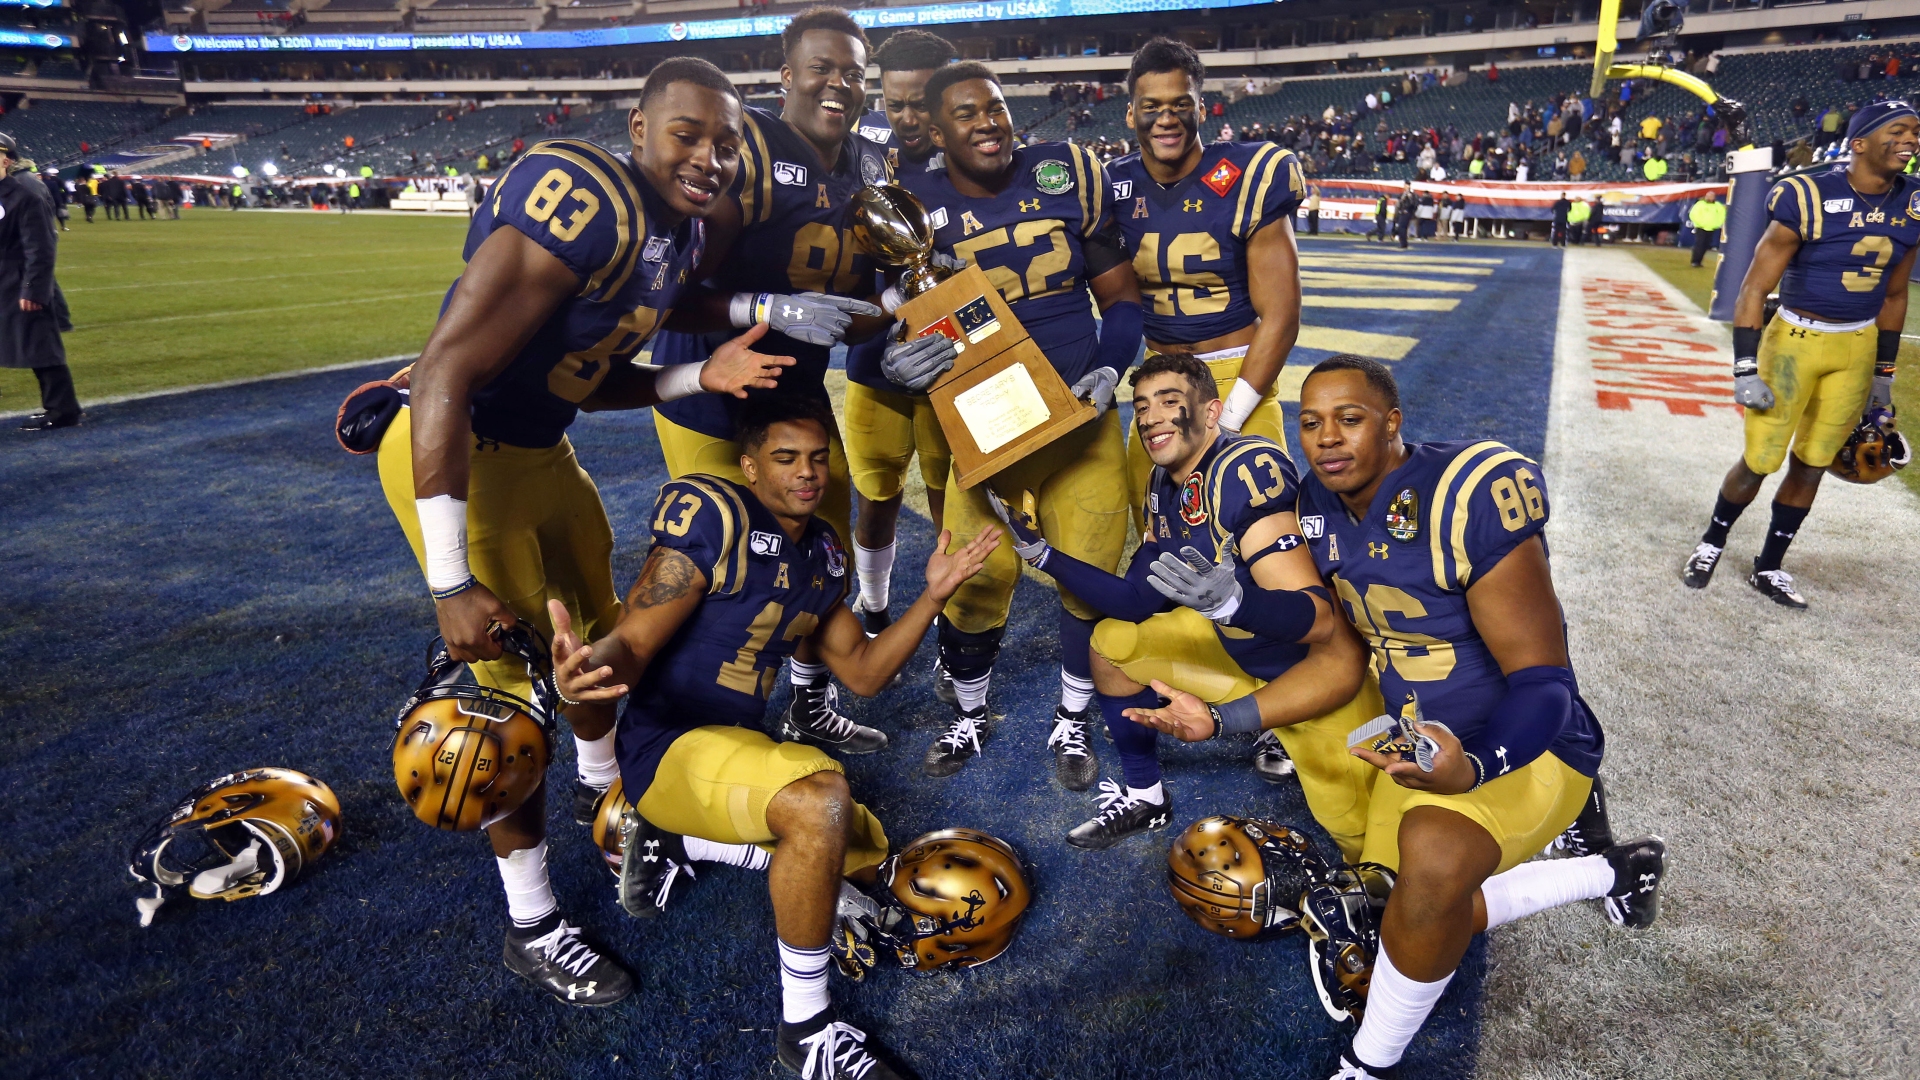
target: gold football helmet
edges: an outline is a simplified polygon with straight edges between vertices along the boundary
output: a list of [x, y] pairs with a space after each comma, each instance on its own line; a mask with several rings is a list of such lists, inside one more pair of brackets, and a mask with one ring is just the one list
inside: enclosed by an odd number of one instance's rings
[[878, 943], [891, 949], [901, 966], [925, 974], [947, 966], [969, 967], [989, 961], [1007, 950], [1031, 897], [1018, 854], [1004, 841], [974, 829], [956, 828], [925, 834], [881, 864], [877, 879], [884, 890], [874, 935]]
[[1905, 467], [1911, 460], [1911, 450], [1904, 435], [1897, 430], [1893, 413], [1885, 408], [1870, 408], [1862, 418], [1828, 468], [1830, 473], [1843, 480], [1854, 483], [1872, 484]]
[[471, 831], [489, 826], [514, 812], [541, 786], [551, 754], [551, 730], [556, 694], [545, 670], [542, 648], [525, 625], [500, 633], [503, 650], [525, 661], [534, 687], [535, 703], [495, 688], [454, 681], [459, 666], [439, 640], [434, 643], [426, 677], [398, 711], [392, 753], [396, 783], [404, 799], [424, 823], [451, 831]]
[[193, 898], [231, 901], [271, 893], [302, 875], [342, 833], [339, 800], [326, 784], [304, 773], [282, 768], [259, 768], [220, 776], [193, 790], [164, 820], [146, 831], [132, 853], [130, 872], [138, 880], [154, 888], [154, 895], [136, 900], [142, 926], [149, 925], [159, 908], [183, 889]]
[[1168, 884], [1177, 903], [1201, 928], [1226, 936], [1244, 940], [1298, 929], [1300, 896], [1326, 868], [1306, 836], [1287, 826], [1264, 821], [1216, 815], [1194, 822], [1175, 840], [1168, 854]]

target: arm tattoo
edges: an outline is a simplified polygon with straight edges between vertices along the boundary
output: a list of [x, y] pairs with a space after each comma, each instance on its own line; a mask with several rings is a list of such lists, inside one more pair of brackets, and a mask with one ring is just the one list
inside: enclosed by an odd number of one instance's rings
[[649, 553], [641, 575], [629, 597], [629, 604], [637, 609], [663, 605], [686, 595], [693, 586], [698, 569], [689, 557], [675, 549], [655, 546]]

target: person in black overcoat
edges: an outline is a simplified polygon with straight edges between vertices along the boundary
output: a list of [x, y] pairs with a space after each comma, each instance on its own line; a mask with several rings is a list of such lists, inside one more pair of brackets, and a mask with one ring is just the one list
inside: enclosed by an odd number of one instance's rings
[[43, 411], [28, 417], [24, 430], [51, 430], [78, 425], [81, 415], [56, 316], [56, 287], [54, 279], [56, 244], [52, 198], [29, 165], [23, 166], [16, 141], [9, 135], [0, 135], [0, 247], [0, 367], [32, 368], [40, 385]]

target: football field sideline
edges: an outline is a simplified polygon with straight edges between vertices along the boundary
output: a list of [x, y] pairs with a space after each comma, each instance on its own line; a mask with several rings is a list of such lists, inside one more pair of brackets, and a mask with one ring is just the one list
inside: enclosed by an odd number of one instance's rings
[[[1726, 470], [1742, 450], [1741, 422], [1724, 372], [1731, 340], [1680, 292], [1626, 252], [1575, 248], [1565, 257], [1547, 454], [1554, 577], [1569, 623], [1575, 670], [1608, 735], [1605, 776], [1617, 837], [1661, 833], [1670, 846], [1661, 922], [1643, 935], [1617, 930], [1575, 906], [1499, 928], [1490, 944], [1479, 1075], [1500, 1080], [1603, 1077], [1911, 1077], [1920, 1073], [1913, 1037], [1920, 966], [1913, 899], [1920, 872], [1920, 783], [1910, 762], [1920, 735], [1904, 680], [1920, 660], [1920, 500], [1895, 480], [1863, 488], [1829, 478], [1785, 561], [1812, 606], [1798, 613], [1769, 603], [1745, 585], [1745, 567], [1762, 542], [1774, 480], [1739, 521], [1712, 587], [1692, 593], [1678, 579]], [[1695, 355], [1708, 380], [1675, 380]]]

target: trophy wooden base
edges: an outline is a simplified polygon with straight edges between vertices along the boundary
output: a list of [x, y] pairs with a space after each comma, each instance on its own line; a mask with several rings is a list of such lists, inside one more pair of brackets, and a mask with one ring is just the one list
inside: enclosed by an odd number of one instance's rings
[[953, 340], [960, 351], [953, 367], [930, 389], [930, 398], [953, 455], [955, 477], [961, 488], [970, 488], [1096, 417], [1095, 408], [1073, 396], [1062, 378], [1032, 340], [984, 272], [971, 266], [902, 305], [896, 315], [907, 324], [911, 337], [939, 332]]

